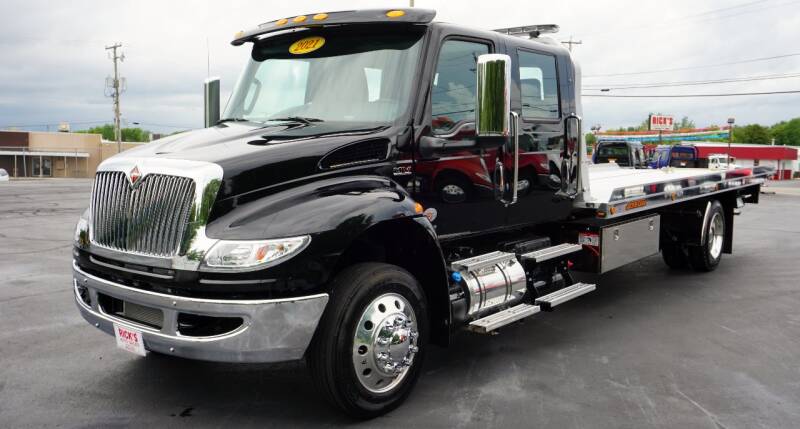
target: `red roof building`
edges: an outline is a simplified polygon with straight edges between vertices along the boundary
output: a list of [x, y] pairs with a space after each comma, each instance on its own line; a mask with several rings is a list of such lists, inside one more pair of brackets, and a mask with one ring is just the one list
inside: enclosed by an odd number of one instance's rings
[[[776, 173], [774, 179], [781, 180], [793, 178], [800, 173], [799, 157], [800, 147], [786, 146], [776, 146], [752, 144], [743, 144], [735, 143], [730, 145], [730, 156], [735, 159], [734, 163], [742, 167], [763, 166], [769, 166], [775, 169]], [[700, 158], [706, 158], [714, 154], [728, 154], [728, 144], [720, 142], [686, 142], [697, 147]]]

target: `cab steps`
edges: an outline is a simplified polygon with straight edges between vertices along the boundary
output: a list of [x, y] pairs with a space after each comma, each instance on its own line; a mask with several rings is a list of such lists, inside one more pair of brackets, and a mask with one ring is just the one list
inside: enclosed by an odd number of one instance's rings
[[541, 311], [539, 305], [525, 304], [520, 304], [471, 322], [468, 326], [469, 331], [485, 334], [491, 333], [499, 328], [510, 324], [535, 314]]
[[557, 258], [569, 254], [577, 252], [582, 250], [582, 246], [578, 244], [565, 243], [537, 250], [520, 255], [523, 262], [528, 261], [538, 263]]
[[471, 322], [468, 326], [469, 330], [477, 333], [488, 334], [492, 333], [498, 329], [543, 311], [550, 311], [553, 307], [578, 297], [595, 290], [596, 284], [577, 283], [570, 286], [535, 299], [534, 304], [520, 304], [515, 306], [484, 317]]
[[536, 305], [540, 306], [542, 311], [550, 311], [553, 307], [578, 297], [595, 290], [596, 284], [576, 283], [572, 285], [543, 296], [535, 299], [534, 302]]

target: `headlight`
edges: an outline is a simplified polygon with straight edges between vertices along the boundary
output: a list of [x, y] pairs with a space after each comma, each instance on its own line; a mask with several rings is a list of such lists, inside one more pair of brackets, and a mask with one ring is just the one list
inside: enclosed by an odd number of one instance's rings
[[289, 258], [303, 250], [311, 240], [310, 236], [303, 236], [282, 239], [249, 241], [236, 241], [222, 240], [216, 243], [205, 256], [205, 266], [213, 269], [224, 270], [241, 270], [248, 271], [263, 268]]
[[80, 247], [85, 247], [89, 242], [89, 208], [87, 208], [82, 215], [77, 223], [76, 228], [74, 234], [74, 243]]

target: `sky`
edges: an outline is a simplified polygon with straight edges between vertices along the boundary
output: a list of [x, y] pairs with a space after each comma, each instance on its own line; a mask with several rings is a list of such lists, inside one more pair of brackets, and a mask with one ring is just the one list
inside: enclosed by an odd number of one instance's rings
[[[121, 103], [124, 124], [163, 133], [203, 126], [202, 83], [208, 75], [221, 77], [222, 99], [226, 100], [249, 54], [247, 46], [235, 47], [229, 43], [235, 33], [271, 20], [325, 11], [408, 6], [408, 1], [234, 1], [154, 1], [148, 0], [78, 1], [1, 0], [0, 5], [0, 129], [55, 130], [58, 123], [69, 122], [73, 131], [113, 121], [112, 100], [104, 95], [105, 80], [113, 66], [104, 47], [119, 41], [125, 56], [120, 69], [128, 84]], [[546, 1], [532, 0], [452, 1], [416, 0], [416, 7], [437, 9], [436, 20], [489, 29], [531, 24], [554, 23], [561, 27], [556, 40], [581, 40], [572, 53], [583, 69], [584, 94], [627, 95], [708, 94], [800, 90], [800, 0], [640, 0]], [[728, 117], [735, 117], [737, 124], [761, 123], [767, 125], [800, 116], [800, 94], [696, 98], [583, 98], [583, 111], [586, 127], [598, 124], [604, 129], [637, 125], [651, 112], [688, 116], [699, 126], [724, 124]], [[737, 78], [741, 80], [718, 84], [651, 88], [619, 89], [615, 87], [657, 83], [691, 82]], [[792, 77], [746, 81], [740, 79], [788, 74]], [[598, 91], [602, 87], [613, 88], [608, 92]]]

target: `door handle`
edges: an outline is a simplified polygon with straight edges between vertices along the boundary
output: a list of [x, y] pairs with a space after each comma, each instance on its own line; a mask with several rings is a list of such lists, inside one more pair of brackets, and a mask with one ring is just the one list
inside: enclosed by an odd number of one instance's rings
[[[516, 203], [518, 199], [518, 183], [519, 161], [519, 114], [514, 111], [510, 112], [512, 129], [511, 131], [514, 149], [513, 175], [512, 184], [512, 197], [510, 201], [501, 197], [500, 201], [507, 207]], [[501, 165], [501, 178], [504, 174], [504, 172]], [[502, 187], [503, 193], [505, 190], [503, 185]], [[500, 180], [504, 185], [504, 181]]]

